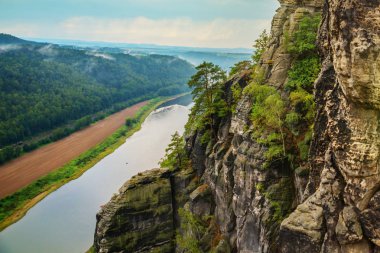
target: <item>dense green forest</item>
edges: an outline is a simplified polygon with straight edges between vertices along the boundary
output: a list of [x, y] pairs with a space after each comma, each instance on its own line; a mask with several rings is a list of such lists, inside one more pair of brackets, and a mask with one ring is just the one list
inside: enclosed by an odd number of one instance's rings
[[[131, 103], [158, 96], [172, 95], [187, 91], [186, 82], [194, 72], [194, 67], [187, 62], [171, 56], [153, 55], [137, 57], [125, 54], [108, 54], [96, 52], [92, 49], [88, 50], [71, 49], [49, 44], [29, 42], [8, 35], [0, 34], [0, 163], [18, 154], [23, 149], [27, 150], [32, 148], [23, 146], [16, 148], [16, 144], [29, 139], [37, 135], [75, 121], [77, 130], [84, 125], [88, 125], [93, 119], [91, 115], [107, 110], [115, 111]], [[62, 135], [66, 133], [55, 133], [56, 137]]]

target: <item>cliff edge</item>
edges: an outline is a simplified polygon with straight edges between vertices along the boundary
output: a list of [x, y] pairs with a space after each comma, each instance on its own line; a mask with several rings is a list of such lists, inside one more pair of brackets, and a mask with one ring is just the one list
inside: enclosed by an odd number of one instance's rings
[[[242, 70], [223, 84], [222, 99], [229, 109], [223, 116], [214, 115], [209, 131], [216, 133], [206, 140], [206, 128], [186, 131], [186, 153], [190, 161], [186, 166], [172, 170], [156, 170], [142, 174], [128, 182], [112, 200], [98, 214], [94, 246], [97, 252], [192, 252], [291, 253], [295, 252], [326, 253], [371, 253], [380, 252], [380, 81], [380, 0], [280, 0], [281, 6], [276, 12], [266, 49], [254, 67]], [[279, 113], [267, 106], [266, 101], [274, 101]], [[271, 113], [276, 114], [275, 120], [264, 118]]]

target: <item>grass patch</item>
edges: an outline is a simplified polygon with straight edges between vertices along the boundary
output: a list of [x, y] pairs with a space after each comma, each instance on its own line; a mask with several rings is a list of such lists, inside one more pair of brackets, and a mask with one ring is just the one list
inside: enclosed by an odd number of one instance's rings
[[87, 251], [85, 252], [88, 253], [95, 253], [95, 250], [93, 246], [91, 246], [91, 248]]
[[0, 200], [0, 231], [22, 218], [30, 208], [31, 208], [49, 194], [70, 181], [79, 177], [86, 171], [92, 167], [102, 159], [111, 153], [126, 141], [125, 140], [140, 129], [143, 122], [150, 113], [161, 104], [174, 98], [164, 98], [160, 97], [152, 100], [138, 111], [133, 118], [133, 124], [128, 126], [124, 126], [119, 129], [113, 134], [98, 145], [85, 152], [75, 159], [58, 169], [39, 179], [15, 193]]

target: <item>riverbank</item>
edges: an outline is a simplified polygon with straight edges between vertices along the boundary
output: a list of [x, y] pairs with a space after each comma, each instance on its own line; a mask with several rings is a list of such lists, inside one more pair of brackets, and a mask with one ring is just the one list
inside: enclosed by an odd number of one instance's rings
[[150, 113], [161, 104], [176, 97], [168, 99], [155, 99], [141, 109], [135, 116], [133, 121], [134, 123], [128, 127], [124, 126], [122, 127], [100, 144], [92, 148], [59, 169], [52, 172], [36, 181], [12, 195], [0, 200], [0, 231], [23, 217], [29, 209], [49, 194], [68, 182], [77, 178], [103, 158], [112, 152], [122, 144], [124, 143], [127, 138], [140, 129], [141, 124]]
[[[0, 166], [27, 154], [42, 147], [58, 141], [72, 134], [88, 127], [114, 114], [136, 105], [142, 102], [147, 101], [153, 98], [148, 96], [145, 96], [134, 99], [132, 99], [126, 102], [119, 103], [114, 105], [109, 108], [91, 115], [85, 116], [77, 120], [74, 120], [66, 124], [51, 130], [29, 138], [25, 140], [17, 145], [10, 145], [3, 147], [0, 152]], [[4, 152], [6, 153], [4, 156]]]
[[125, 118], [134, 116], [140, 108], [146, 105], [149, 101], [145, 101], [127, 108], [117, 113], [111, 115], [105, 119], [89, 126], [89, 127], [76, 132], [63, 139], [47, 145], [0, 166], [0, 192], [0, 199], [8, 196], [27, 186], [37, 180], [51, 172], [65, 165], [71, 161], [77, 158], [83, 153], [99, 144], [125, 124]]

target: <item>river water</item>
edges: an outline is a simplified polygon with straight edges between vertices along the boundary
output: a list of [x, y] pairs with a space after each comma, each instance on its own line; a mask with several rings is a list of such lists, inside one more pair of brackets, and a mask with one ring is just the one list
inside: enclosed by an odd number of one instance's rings
[[141, 130], [136, 133], [114, 152], [103, 159], [79, 178], [70, 182], [48, 196], [29, 211], [25, 217], [0, 233], [0, 253], [83, 253], [92, 245], [97, 213], [101, 205], [105, 204], [124, 182], [139, 172], [158, 167], [159, 160], [164, 156], [165, 150], [170, 141], [172, 135], [176, 131], [183, 133], [185, 124], [187, 120], [190, 106], [176, 105], [167, 105], [167, 107], [162, 107], [151, 113], [142, 125]]

